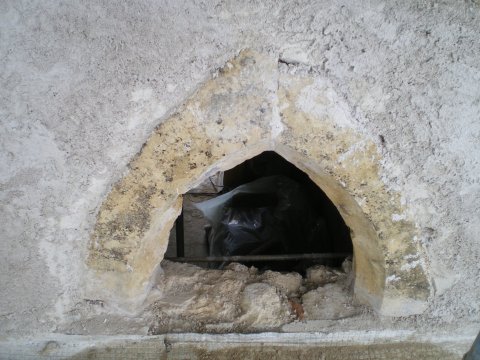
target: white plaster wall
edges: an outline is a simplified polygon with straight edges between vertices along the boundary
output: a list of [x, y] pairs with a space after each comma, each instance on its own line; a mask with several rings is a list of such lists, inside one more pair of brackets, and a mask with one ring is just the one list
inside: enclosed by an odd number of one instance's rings
[[151, 130], [214, 71], [243, 47], [272, 52], [288, 62], [299, 62], [319, 68], [344, 98], [359, 129], [376, 139], [384, 155], [383, 173], [386, 183], [402, 193], [425, 235], [417, 240], [424, 244], [437, 293], [421, 322], [468, 322], [480, 318], [480, 247], [478, 239], [480, 224], [480, 4], [475, 1], [391, 1], [387, 2], [319, 1], [138, 1], [129, 5], [108, 1], [10, 1], [0, 1], [0, 219], [0, 334], [55, 331], [56, 324], [83, 298], [82, 278], [87, 243], [97, 210], [112, 184], [126, 171], [126, 164], [146, 140]]

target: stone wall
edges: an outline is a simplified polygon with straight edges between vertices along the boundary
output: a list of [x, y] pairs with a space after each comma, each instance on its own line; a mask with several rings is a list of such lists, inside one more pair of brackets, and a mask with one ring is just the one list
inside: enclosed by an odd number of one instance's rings
[[[145, 285], [153, 265], [162, 256], [162, 246], [149, 251], [156, 239], [144, 237], [143, 229], [167, 229], [180, 203], [179, 195], [193, 185], [187, 180], [197, 176], [199, 181], [211, 171], [231, 166], [269, 148], [307, 171], [338, 205], [342, 193], [375, 229], [375, 252], [356, 267], [368, 268], [375, 258], [386, 273], [368, 289], [383, 288], [385, 303], [377, 307], [400, 309], [394, 301], [412, 299], [411, 294], [421, 295], [412, 303], [424, 316], [416, 321], [428, 323], [470, 322], [479, 318], [479, 7], [477, 2], [436, 1], [344, 3], [340, 1], [191, 2], [184, 4], [140, 2], [130, 6], [102, 3], [3, 1], [0, 6], [0, 53], [1, 55], [1, 278], [0, 329], [6, 334], [52, 332], [91, 296], [91, 290], [109, 284], [115, 289], [131, 289], [130, 299], [142, 292], [117, 281], [117, 274], [144, 274], [131, 283]], [[189, 144], [175, 142], [183, 133], [198, 142], [221, 131], [225, 139], [222, 144], [210, 143], [203, 154], [179, 159], [175, 174], [163, 165], [156, 173], [169, 195], [150, 197], [162, 189], [132, 187], [114, 205], [138, 215], [141, 211], [145, 222], [139, 227], [138, 218], [117, 217], [106, 211], [114, 195], [139, 171], [133, 168], [148, 152], [173, 148], [186, 155]], [[217, 84], [236, 72], [264, 64], [274, 74], [266, 77], [263, 71], [244, 83]], [[123, 222], [108, 245], [105, 237], [92, 243], [92, 234], [101, 231], [102, 220]], [[202, 103], [194, 103], [209, 91], [216, 95], [217, 113], [203, 113]], [[243, 49], [252, 49], [259, 65], [231, 61]], [[238, 104], [229, 108], [225, 88], [238, 92]], [[123, 242], [127, 253], [106, 251]], [[142, 250], [152, 258], [146, 264], [138, 264]], [[356, 241], [356, 251], [373, 242]], [[347, 221], [352, 208], [339, 208]], [[153, 185], [152, 174], [145, 174], [145, 185]], [[146, 203], [142, 209], [129, 209], [132, 203]], [[249, 113], [234, 114], [248, 104]], [[158, 149], [153, 146], [156, 137], [162, 140]], [[163, 164], [159, 155], [151, 167]], [[171, 209], [151, 216], [154, 209]]]
[[275, 150], [307, 173], [332, 200], [352, 231], [355, 259], [355, 291], [359, 299], [385, 314], [403, 316], [422, 312], [431, 291], [426, 274], [424, 253], [415, 240], [417, 233], [413, 219], [401, 218], [405, 211], [400, 202], [398, 193], [387, 190], [379, 175], [380, 156], [375, 143], [362, 133], [357, 132], [343, 102], [328, 83], [311, 68], [300, 69], [280, 63], [272, 56], [245, 51], [232, 60], [190, 98], [177, 113], [160, 125], [130, 165], [130, 171], [113, 189], [102, 206], [91, 242], [89, 265], [103, 281], [99, 287], [95, 281], [88, 282], [95, 285], [91, 291], [97, 294], [100, 289], [112, 288], [111, 293], [102, 295], [118, 302], [144, 300], [149, 290], [148, 285], [165, 253], [170, 229], [178, 213], [181, 194], [192, 188], [210, 174], [231, 168], [263, 150]]

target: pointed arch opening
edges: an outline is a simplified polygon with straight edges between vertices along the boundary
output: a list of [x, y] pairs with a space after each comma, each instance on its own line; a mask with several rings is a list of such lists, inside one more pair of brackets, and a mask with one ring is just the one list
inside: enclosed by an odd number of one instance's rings
[[348, 107], [327, 80], [313, 71], [291, 68], [287, 69], [269, 54], [244, 51], [231, 61], [192, 95], [174, 114], [159, 125], [134, 159], [130, 162], [127, 174], [115, 184], [100, 207], [89, 244], [87, 261], [86, 293], [108, 299], [119, 308], [136, 311], [143, 306], [162, 273], [161, 262], [167, 249], [169, 233], [181, 211], [183, 195], [216, 173], [226, 171], [266, 151], [274, 152], [307, 175], [310, 181], [325, 194], [348, 227], [353, 249], [354, 294], [357, 300], [383, 314], [401, 316], [421, 313], [426, 307], [431, 288], [425, 267], [424, 253], [417, 240], [418, 229], [401, 202], [401, 195], [385, 185], [381, 172], [381, 155], [372, 139], [354, 127], [348, 113]]
[[312, 181], [308, 175], [273, 151], [266, 151], [224, 172], [218, 172], [196, 187], [183, 194], [183, 204], [181, 213], [170, 233], [169, 243], [165, 256], [168, 260], [184, 261], [208, 268], [222, 268], [229, 264], [228, 257], [237, 262], [262, 269], [281, 271], [297, 271], [304, 275], [307, 268], [319, 264], [335, 267], [340, 267], [345, 258], [352, 256], [353, 248], [349, 229], [335, 206], [324, 192]]

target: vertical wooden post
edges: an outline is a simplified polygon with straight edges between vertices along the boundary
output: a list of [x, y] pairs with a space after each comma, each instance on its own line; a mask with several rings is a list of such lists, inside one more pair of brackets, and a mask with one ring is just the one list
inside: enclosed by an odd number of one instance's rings
[[183, 206], [180, 214], [176, 220], [175, 227], [176, 225], [176, 239], [177, 257], [184, 257], [184, 223], [183, 210]]

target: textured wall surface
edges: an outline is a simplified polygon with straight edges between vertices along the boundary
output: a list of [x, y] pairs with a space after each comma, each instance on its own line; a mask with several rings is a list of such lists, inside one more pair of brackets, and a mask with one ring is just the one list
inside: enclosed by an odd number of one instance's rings
[[[379, 175], [380, 153], [373, 140], [356, 128], [345, 104], [329, 83], [311, 67], [286, 65], [273, 56], [246, 50], [230, 61], [195, 93], [175, 114], [159, 125], [129, 166], [129, 173], [115, 185], [100, 209], [92, 236], [88, 264], [95, 272], [88, 282], [90, 293], [117, 304], [126, 303], [141, 304], [161, 271], [158, 266], [167, 247], [170, 229], [179, 212], [180, 196], [213, 173], [231, 168], [265, 150], [276, 151], [307, 173], [334, 203], [351, 231], [355, 260], [355, 292], [358, 298], [383, 314], [402, 316], [422, 313], [431, 292], [426, 270], [425, 254], [418, 241], [419, 229], [415, 229], [415, 221], [407, 215], [408, 208], [401, 205], [399, 192], [387, 189]], [[112, 294], [104, 293], [109, 287]]]
[[424, 315], [415, 321], [431, 324], [474, 321], [480, 317], [479, 261], [480, 139], [480, 5], [475, 1], [348, 2], [336, 1], [252, 1], [243, 3], [231, 1], [144, 1], [129, 5], [99, 1], [88, 3], [47, 1], [4, 1], [0, 3], [0, 188], [0, 215], [4, 223], [0, 231], [0, 332], [4, 334], [50, 332], [84, 299], [84, 278], [89, 241], [99, 208], [112, 187], [127, 172], [127, 165], [154, 129], [179, 108], [180, 104], [242, 49], [249, 48], [273, 54], [286, 62], [311, 67], [327, 80], [343, 100], [355, 125], [376, 142], [382, 157], [379, 173], [385, 185], [401, 195], [399, 200], [409, 212], [403, 216], [414, 219], [419, 230], [417, 240], [425, 250], [434, 292]]

